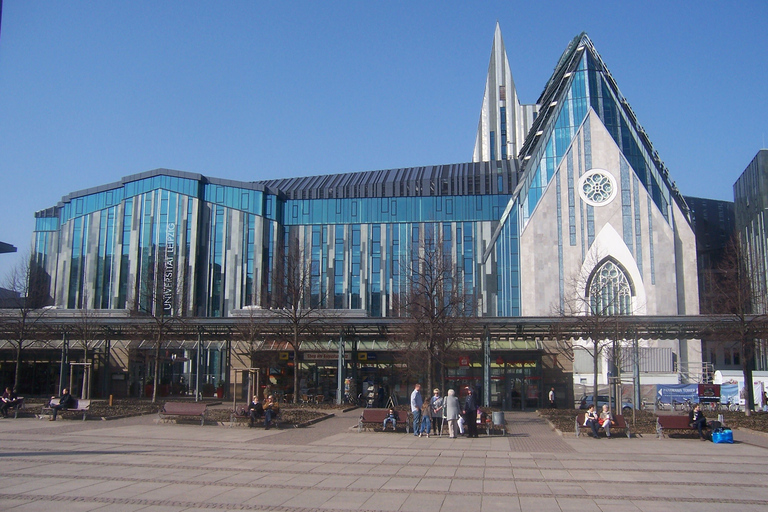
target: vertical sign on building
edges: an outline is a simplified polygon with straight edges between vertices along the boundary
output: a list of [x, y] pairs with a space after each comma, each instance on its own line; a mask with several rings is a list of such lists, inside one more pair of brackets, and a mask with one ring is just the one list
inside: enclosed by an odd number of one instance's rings
[[175, 223], [168, 223], [166, 231], [166, 238], [163, 275], [163, 307], [164, 313], [169, 315], [173, 314], [173, 307], [175, 295], [174, 261], [175, 251], [175, 240], [176, 236], [175, 229]]

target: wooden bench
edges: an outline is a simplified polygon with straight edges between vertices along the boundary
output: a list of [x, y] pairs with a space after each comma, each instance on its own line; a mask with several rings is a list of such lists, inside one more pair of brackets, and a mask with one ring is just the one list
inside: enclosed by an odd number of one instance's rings
[[[358, 432], [362, 432], [365, 429], [369, 429], [376, 430], [377, 428], [381, 429], [384, 419], [389, 415], [389, 409], [365, 408], [362, 411], [358, 424]], [[396, 411], [397, 416], [395, 428], [396, 431], [398, 427], [405, 428], [406, 433], [410, 432], [407, 412], [400, 411]]]
[[163, 421], [179, 417], [200, 417], [202, 427], [204, 425], [205, 417], [207, 410], [207, 404], [196, 402], [166, 402], [158, 414], [161, 421]]
[[[59, 414], [66, 411], [73, 412], [83, 412], [83, 421], [86, 420], [88, 410], [90, 409], [91, 400], [87, 399], [75, 399], [75, 406], [60, 410]], [[47, 417], [52, 415], [52, 405], [59, 405], [61, 399], [57, 398], [52, 398], [48, 404], [43, 406], [39, 418]]]
[[[670, 430], [683, 431], [689, 433], [694, 432], [698, 435], [698, 429], [694, 427], [690, 424], [688, 415], [662, 415], [657, 417], [656, 428], [657, 438], [663, 438], [665, 433]], [[704, 430], [709, 430], [710, 426], [709, 422]]]
[[[627, 424], [623, 415], [613, 415], [613, 421], [614, 423], [610, 428], [611, 433], [618, 432], [623, 432], [627, 438], [631, 438], [631, 433], [629, 425]], [[576, 437], [579, 437], [582, 429], [587, 431], [591, 431], [591, 427], [584, 425], [585, 413], [579, 413], [576, 418], [575, 423], [575, 433]], [[605, 431], [602, 426], [598, 426], [598, 431]]]

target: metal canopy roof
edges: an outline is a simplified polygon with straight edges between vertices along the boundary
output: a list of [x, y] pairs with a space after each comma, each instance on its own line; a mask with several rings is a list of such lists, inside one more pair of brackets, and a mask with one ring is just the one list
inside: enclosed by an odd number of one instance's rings
[[[733, 337], [733, 333], [739, 330], [740, 322], [737, 317], [726, 315], [709, 315], [705, 316], [630, 316], [602, 317], [600, 329], [604, 337], [651, 339], [696, 339], [712, 335]], [[481, 317], [471, 319], [467, 340], [477, 340], [487, 336], [492, 340], [520, 340], [586, 338], [595, 330], [588, 317]], [[164, 342], [174, 342], [186, 345], [201, 340], [205, 342], [246, 340], [247, 327], [258, 326], [258, 343], [264, 344], [284, 339], [286, 323], [283, 319], [215, 318], [189, 318], [179, 317], [169, 321], [165, 327]], [[348, 317], [344, 318], [330, 318], [313, 326], [315, 343], [321, 344], [338, 340], [341, 335], [346, 339], [371, 339], [384, 343], [402, 333], [408, 323], [407, 319], [391, 318]], [[133, 340], [139, 343], [153, 337], [149, 334], [157, 325], [156, 320], [149, 317], [96, 317], [87, 318], [88, 338], [108, 340]], [[27, 319], [28, 339], [55, 343], [63, 338], [78, 339], [84, 327], [83, 313], [75, 310], [57, 310], [55, 315], [47, 316], [44, 310], [33, 321]], [[0, 348], [10, 345], [15, 338], [20, 318], [7, 310], [0, 313]], [[754, 315], [744, 320], [752, 324], [752, 330], [768, 328], [768, 317]]]

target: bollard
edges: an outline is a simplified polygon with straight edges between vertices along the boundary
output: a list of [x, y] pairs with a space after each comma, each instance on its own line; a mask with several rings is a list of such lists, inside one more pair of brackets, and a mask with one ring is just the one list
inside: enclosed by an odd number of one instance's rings
[[113, 395], [110, 395], [109, 398], [109, 406], [112, 407], [113, 403]]

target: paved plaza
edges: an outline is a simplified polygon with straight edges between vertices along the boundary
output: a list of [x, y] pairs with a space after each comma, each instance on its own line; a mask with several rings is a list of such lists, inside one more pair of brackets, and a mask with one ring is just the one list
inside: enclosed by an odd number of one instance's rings
[[737, 431], [734, 445], [718, 445], [693, 439], [620, 438], [595, 440], [587, 436], [558, 435], [533, 413], [507, 413], [510, 429], [507, 437], [482, 437], [478, 439], [418, 438], [404, 433], [360, 432], [353, 428], [360, 411], [350, 411], [306, 428], [269, 430], [209, 425], [156, 423], [156, 415], [108, 421], [42, 421], [30, 418], [0, 419], [0, 511], [129, 511], [242, 510], [290, 512], [317, 510], [393, 511], [611, 511], [766, 511], [768, 505], [768, 438]]

